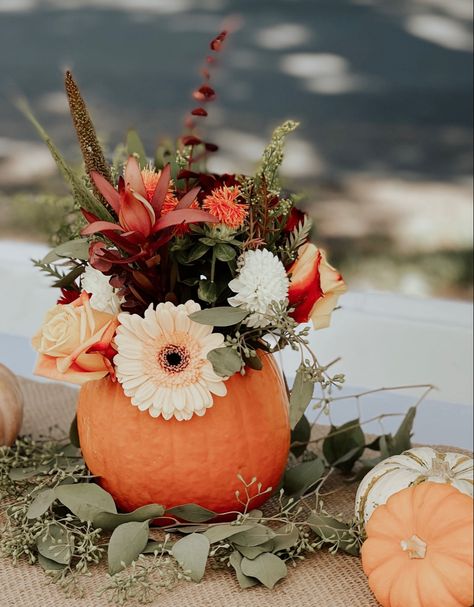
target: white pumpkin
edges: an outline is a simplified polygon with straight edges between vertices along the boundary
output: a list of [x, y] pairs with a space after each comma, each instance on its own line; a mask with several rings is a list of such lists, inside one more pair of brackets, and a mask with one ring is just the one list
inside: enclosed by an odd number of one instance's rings
[[23, 395], [18, 381], [15, 375], [4, 365], [0, 364], [0, 446], [11, 445], [15, 440], [20, 430], [23, 418]]
[[429, 447], [421, 447], [408, 450], [402, 454], [390, 457], [377, 464], [362, 480], [356, 493], [355, 513], [359, 520], [366, 523], [375, 509], [380, 505], [385, 504], [390, 496], [408, 487], [427, 481], [450, 484], [463, 493], [473, 497], [473, 459], [465, 454], [437, 451]]

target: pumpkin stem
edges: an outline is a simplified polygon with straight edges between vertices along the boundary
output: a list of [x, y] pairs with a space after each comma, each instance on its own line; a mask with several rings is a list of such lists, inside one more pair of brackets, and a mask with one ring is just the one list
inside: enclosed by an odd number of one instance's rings
[[438, 452], [432, 460], [432, 465], [428, 475], [441, 478], [444, 481], [448, 481], [453, 478], [452, 472], [448, 462], [444, 460], [444, 456]]
[[400, 543], [402, 550], [408, 553], [409, 558], [414, 559], [422, 559], [426, 556], [427, 544], [420, 538], [414, 534], [410, 538], [406, 540], [402, 540]]

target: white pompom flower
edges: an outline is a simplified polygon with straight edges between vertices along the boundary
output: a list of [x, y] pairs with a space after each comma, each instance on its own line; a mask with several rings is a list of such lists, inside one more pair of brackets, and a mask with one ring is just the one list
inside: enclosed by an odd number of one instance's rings
[[229, 288], [237, 294], [227, 300], [232, 307], [240, 307], [250, 312], [249, 316], [242, 322], [252, 328], [262, 328], [268, 325], [270, 321], [266, 316], [270, 313], [270, 307], [273, 302], [282, 302], [288, 297], [289, 280], [285, 269], [278, 257], [265, 248], [245, 252], [239, 260], [239, 275], [229, 283]]
[[121, 313], [115, 339], [117, 354], [114, 358], [116, 375], [123, 388], [125, 395], [129, 396], [133, 405], [155, 417], [162, 416], [166, 421], [174, 417], [179, 421], [188, 420], [194, 415], [202, 416], [213, 404], [213, 395], [225, 396], [227, 392], [223, 377], [217, 375], [207, 357], [208, 352], [224, 345], [224, 335], [212, 332], [214, 327], [192, 321], [188, 315], [201, 309], [199, 304], [190, 300], [176, 307], [172, 302], [159, 303], [155, 310], [151, 303], [143, 317], [136, 314]]
[[113, 314], [117, 314], [121, 311], [120, 304], [120, 300], [115, 290], [109, 283], [110, 278], [88, 264], [81, 278], [81, 285], [83, 290], [91, 295], [90, 302], [91, 307], [96, 310]]

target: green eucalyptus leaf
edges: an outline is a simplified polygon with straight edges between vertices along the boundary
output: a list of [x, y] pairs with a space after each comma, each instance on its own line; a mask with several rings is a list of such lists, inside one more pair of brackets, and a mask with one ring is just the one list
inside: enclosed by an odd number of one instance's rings
[[[304, 414], [293, 429], [291, 433], [291, 445], [292, 443], [291, 451], [295, 457], [300, 457], [305, 452], [306, 448], [311, 436], [311, 426], [306, 416]], [[303, 444], [292, 445], [295, 443], [301, 443]]]
[[287, 550], [293, 547], [298, 542], [299, 536], [298, 528], [293, 524], [289, 523], [284, 525], [275, 531], [276, 535], [273, 539], [273, 553], [280, 551]]
[[209, 303], [214, 303], [217, 299], [217, 288], [216, 283], [210, 280], [202, 279], [199, 282], [198, 292], [198, 296], [200, 300]]
[[323, 440], [323, 453], [327, 461], [331, 464], [338, 467], [344, 472], [350, 472], [354, 464], [364, 452], [365, 446], [365, 437], [359, 423], [359, 418], [348, 422], [338, 427], [332, 426], [329, 435]]
[[50, 264], [64, 257], [86, 261], [89, 259], [89, 248], [90, 244], [88, 240], [84, 238], [85, 239], [77, 239], [62, 243], [53, 249], [42, 259], [42, 263], [46, 264]]
[[139, 163], [142, 169], [146, 167], [147, 163], [147, 159], [145, 150], [141, 139], [136, 130], [130, 129], [127, 134], [127, 153], [134, 156], [138, 157]]
[[306, 493], [318, 483], [322, 477], [325, 471], [325, 465], [321, 458], [316, 458], [310, 461], [300, 463], [286, 471], [283, 480], [283, 487], [286, 494], [290, 497], [298, 498]]
[[237, 254], [236, 250], [228, 244], [219, 243], [215, 245], [214, 249], [214, 253], [217, 259], [224, 262], [228, 262], [235, 258]]
[[243, 362], [237, 351], [229, 347], [221, 347], [210, 351], [207, 356], [208, 359], [212, 364], [214, 371], [219, 375], [223, 377], [230, 377], [241, 369]]
[[96, 513], [92, 521], [95, 527], [108, 531], [112, 531], [122, 524], [129, 522], [145, 522], [163, 516], [165, 511], [164, 507], [158, 504], [148, 504], [129, 513], [117, 513], [105, 512], [105, 511]]
[[193, 581], [199, 582], [203, 577], [210, 549], [210, 543], [207, 537], [201, 534], [193, 533], [178, 540], [172, 547], [171, 551], [176, 560], [180, 563], [184, 570], [190, 572], [190, 576]]
[[195, 312], [189, 315], [190, 319], [198, 323], [213, 326], [224, 327], [233, 326], [241, 322], [247, 317], [249, 313], [241, 308], [226, 306], [210, 308]]
[[[156, 552], [161, 554], [163, 547], [163, 542], [156, 541], [154, 540], [148, 540], [148, 541], [145, 547], [142, 551], [142, 554], [152, 554]], [[167, 548], [171, 548], [172, 544], [170, 541], [166, 542], [166, 546]]]
[[244, 575], [258, 579], [263, 585], [270, 589], [274, 587], [276, 583], [287, 575], [287, 568], [283, 560], [271, 553], [264, 553], [252, 559], [243, 558], [241, 562], [241, 570]]
[[241, 588], [246, 589], [254, 586], [258, 584], [258, 580], [244, 574], [241, 568], [242, 556], [236, 549], [231, 554], [229, 560], [230, 565], [232, 566], [236, 574], [237, 579]]
[[263, 524], [257, 523], [252, 528], [233, 535], [232, 538], [232, 542], [244, 546], [257, 546], [265, 543], [272, 539], [275, 535], [273, 530]]
[[310, 528], [323, 540], [328, 543], [333, 545], [337, 544], [338, 548], [343, 550], [350, 554], [355, 556], [359, 554], [359, 548], [354, 536], [350, 531], [350, 526], [334, 517], [318, 512], [314, 511], [310, 514], [307, 522]]
[[82, 521], [88, 521], [93, 522], [96, 516], [101, 513], [106, 512], [116, 514], [117, 512], [114, 501], [111, 495], [96, 484], [90, 483], [77, 483], [79, 484], [62, 485], [57, 487], [55, 491], [57, 499]]
[[245, 365], [254, 370], [255, 370], [259, 371], [263, 369], [263, 365], [262, 361], [258, 355], [257, 356], [249, 357], [245, 357], [244, 360]]
[[200, 523], [208, 521], [216, 517], [216, 513], [193, 503], [189, 503], [174, 507], [166, 511], [166, 515], [178, 518], [187, 522], [196, 523]]
[[73, 416], [75, 417], [71, 423], [69, 433], [69, 439], [72, 445], [77, 448], [80, 448], [80, 443], [78, 429], [77, 420], [77, 416]]
[[26, 515], [28, 519], [35, 519], [43, 515], [50, 507], [54, 503], [56, 496], [54, 489], [45, 489], [36, 495], [35, 499], [30, 504]]
[[149, 530], [148, 522], [127, 522], [117, 527], [112, 534], [109, 541], [108, 552], [108, 560], [109, 574], [114, 575], [135, 561], [145, 548], [148, 542]]
[[215, 526], [211, 526], [206, 529], [203, 534], [208, 538], [211, 544], [230, 538], [241, 532], [246, 531], [254, 527], [256, 523], [252, 524], [246, 524], [246, 523], [239, 525], [223, 523], [224, 524], [216, 524]]
[[38, 552], [46, 558], [63, 565], [67, 565], [71, 560], [72, 552], [72, 548], [74, 541], [74, 536], [70, 534], [62, 527], [55, 523], [48, 527], [47, 535], [43, 534], [38, 538], [36, 543]]
[[256, 546], [247, 546], [241, 545], [234, 543], [234, 547], [240, 552], [242, 556], [249, 559], [253, 559], [265, 552], [273, 552], [273, 540], [269, 540], [263, 544]]
[[300, 367], [296, 374], [293, 386], [290, 396], [290, 425], [293, 430], [302, 416], [305, 412], [307, 407], [311, 401], [313, 393], [314, 383], [305, 379], [304, 367]]
[[411, 438], [413, 430], [413, 426], [416, 414], [416, 407], [413, 406], [409, 408], [403, 420], [394, 437], [391, 455], [398, 455], [411, 448]]
[[17, 468], [11, 468], [8, 473], [8, 475], [11, 480], [16, 482], [30, 479], [40, 474], [47, 473], [51, 468], [53, 464], [45, 465], [38, 466], [32, 466]]
[[44, 556], [39, 552], [37, 556], [38, 564], [46, 571], [60, 571], [66, 568], [67, 564], [62, 564], [48, 558]]

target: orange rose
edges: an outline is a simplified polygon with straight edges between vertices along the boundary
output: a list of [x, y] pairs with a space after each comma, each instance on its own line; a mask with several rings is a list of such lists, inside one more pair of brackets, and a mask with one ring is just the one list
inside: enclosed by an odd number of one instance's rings
[[331, 313], [337, 305], [339, 296], [346, 291], [346, 286], [341, 275], [331, 266], [327, 263], [325, 252], [319, 249], [311, 243], [306, 243], [299, 248], [298, 257], [288, 271], [290, 278], [290, 284], [288, 294], [290, 305], [294, 310], [290, 315], [298, 322], [306, 322], [311, 319], [315, 329], [326, 328], [330, 323]]
[[89, 303], [90, 297], [84, 290], [78, 299], [69, 304], [63, 305], [56, 305], [47, 312], [43, 325], [33, 339], [32, 344], [39, 355], [34, 372], [39, 375], [76, 384], [82, 384], [90, 380], [99, 379], [114, 371], [110, 359], [114, 355], [111, 345], [118, 323], [117, 317], [111, 314], [94, 310]]

